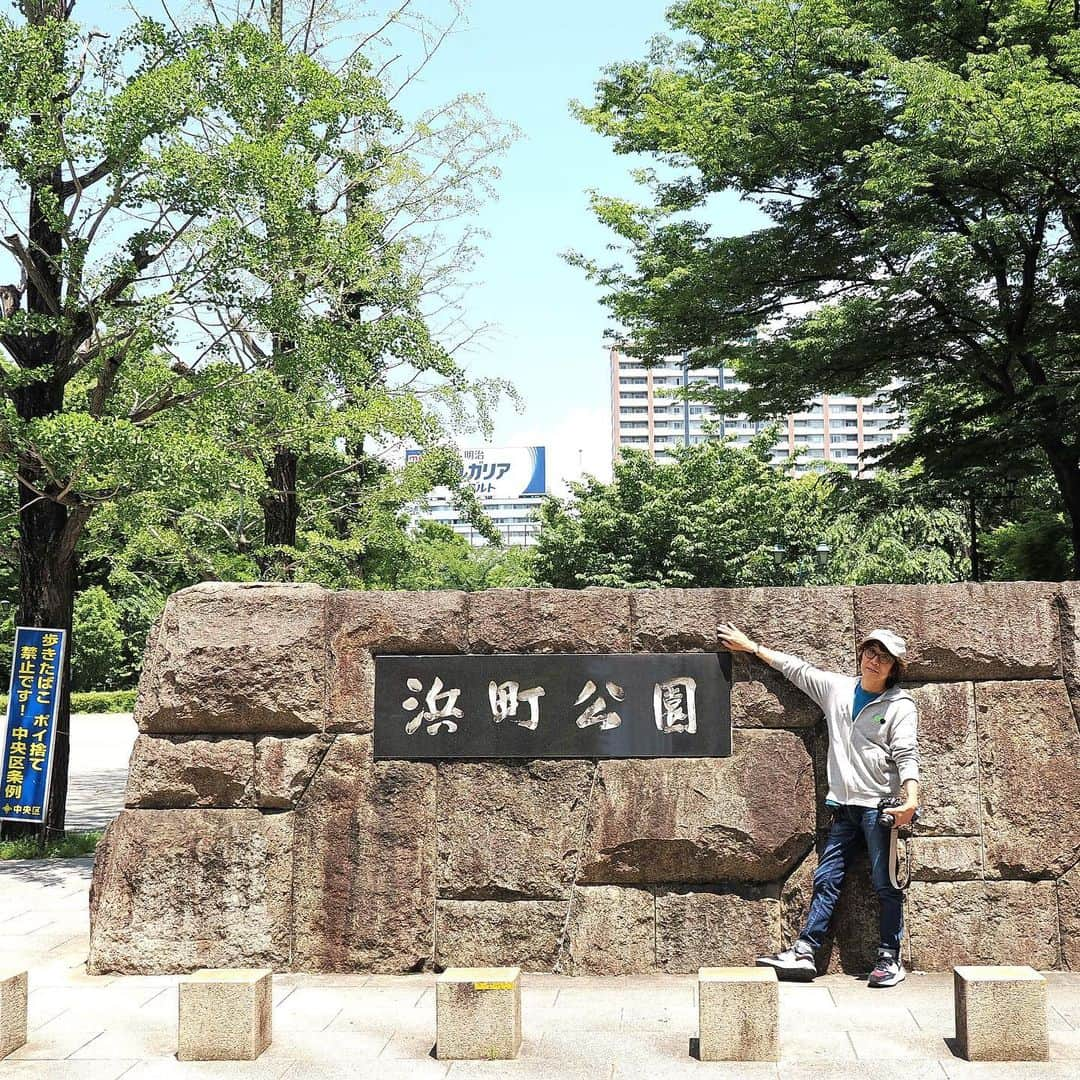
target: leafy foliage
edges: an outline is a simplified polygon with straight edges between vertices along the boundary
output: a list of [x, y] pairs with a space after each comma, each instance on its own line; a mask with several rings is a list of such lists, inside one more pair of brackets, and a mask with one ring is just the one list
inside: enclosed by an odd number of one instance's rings
[[[1080, 571], [1080, 341], [1077, 329], [1080, 227], [1080, 31], [1076, 5], [1028, 0], [930, 5], [912, 0], [682, 0], [667, 15], [681, 39], [657, 41], [648, 59], [609, 67], [592, 106], [577, 109], [583, 121], [611, 138], [617, 152], [650, 154], [662, 167], [639, 174], [651, 188], [651, 206], [596, 195], [594, 209], [620, 240], [627, 259], [613, 266], [574, 256], [607, 290], [606, 301], [625, 331], [628, 350], [648, 360], [687, 350], [695, 364], [733, 363], [750, 388], [741, 394], [711, 394], [722, 408], [768, 418], [796, 409], [818, 392], [869, 394], [880, 386], [915, 419], [910, 439], [881, 460], [899, 467], [919, 457], [932, 473], [961, 471], [975, 462], [1003, 469], [1036, 453], [1040, 472], [1054, 476], [1070, 523], [1075, 573]], [[717, 236], [707, 223], [711, 197], [731, 191], [760, 208], [772, 224], [742, 236]]]
[[[573, 486], [570, 500], [547, 499], [542, 510], [543, 527], [535, 553], [535, 572], [539, 584], [570, 588], [598, 585], [635, 588], [686, 586], [744, 587], [773, 585], [951, 581], [961, 579], [968, 569], [963, 516], [953, 509], [926, 509], [902, 495], [897, 477], [850, 482], [843, 472], [792, 479], [768, 464], [774, 433], [765, 431], [746, 450], [720, 440], [675, 449], [672, 463], [657, 463], [644, 453], [625, 450], [616, 464], [611, 485], [592, 479]], [[822, 566], [818, 548], [828, 555]]]
[[120, 613], [118, 607], [101, 586], [93, 586], [80, 594], [76, 600], [74, 614], [73, 640], [78, 640], [78, 648], [72, 655], [72, 690], [104, 690], [122, 687], [131, 681], [133, 672], [125, 670], [123, 653], [124, 637], [120, 624]]

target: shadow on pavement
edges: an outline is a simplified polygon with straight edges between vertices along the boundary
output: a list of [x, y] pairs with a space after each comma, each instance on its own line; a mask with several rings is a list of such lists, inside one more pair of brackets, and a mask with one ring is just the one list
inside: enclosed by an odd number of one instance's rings
[[94, 861], [92, 856], [76, 858], [63, 858], [24, 860], [10, 860], [0, 861], [0, 881], [15, 882], [45, 886], [62, 884], [85, 883], [88, 887], [92, 877]]
[[70, 776], [66, 808], [66, 830], [71, 831], [84, 831], [104, 829], [123, 809], [128, 772], [126, 768], [99, 771]]

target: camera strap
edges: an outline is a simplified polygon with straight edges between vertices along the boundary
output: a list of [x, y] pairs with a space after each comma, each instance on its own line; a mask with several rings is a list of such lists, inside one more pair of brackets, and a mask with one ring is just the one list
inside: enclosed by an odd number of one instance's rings
[[889, 859], [889, 875], [891, 885], [896, 889], [901, 891], [907, 887], [911, 880], [910, 851], [907, 857], [908, 863], [906, 875], [902, 883], [898, 880], [900, 871], [899, 862], [898, 839], [899, 829], [895, 827], [890, 830]]

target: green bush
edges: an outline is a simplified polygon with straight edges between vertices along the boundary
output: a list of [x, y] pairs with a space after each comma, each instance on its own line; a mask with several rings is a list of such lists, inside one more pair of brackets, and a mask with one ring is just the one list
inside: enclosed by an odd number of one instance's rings
[[83, 713], [124, 713], [133, 711], [137, 691], [131, 690], [76, 692], [72, 694], [72, 712]]
[[[76, 713], [127, 713], [133, 711], [137, 691], [133, 690], [74, 692], [71, 696], [71, 712]], [[0, 708], [6, 711], [8, 699], [7, 695], [0, 695]]]

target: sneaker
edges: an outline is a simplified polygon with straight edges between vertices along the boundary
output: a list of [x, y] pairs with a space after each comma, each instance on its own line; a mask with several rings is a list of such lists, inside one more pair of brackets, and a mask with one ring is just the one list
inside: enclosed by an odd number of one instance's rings
[[809, 981], [814, 979], [817, 974], [812, 945], [800, 939], [795, 942], [792, 947], [774, 954], [756, 958], [756, 966], [771, 967], [775, 969], [778, 978], [800, 981]]
[[905, 979], [906, 973], [896, 954], [889, 950], [879, 949], [878, 958], [875, 966], [869, 976], [868, 987], [889, 987], [897, 984]]

